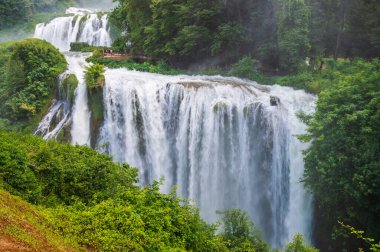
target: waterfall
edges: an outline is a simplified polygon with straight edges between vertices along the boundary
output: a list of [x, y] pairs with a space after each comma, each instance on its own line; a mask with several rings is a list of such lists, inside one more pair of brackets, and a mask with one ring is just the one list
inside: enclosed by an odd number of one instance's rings
[[[179, 194], [186, 198], [195, 199], [200, 208], [202, 217], [211, 222], [217, 218], [215, 211], [236, 208], [245, 210], [266, 235], [266, 239], [275, 247], [280, 247], [299, 231], [309, 238], [312, 209], [310, 196], [304, 190], [300, 181], [303, 171], [302, 151], [306, 146], [298, 141], [295, 135], [305, 132], [305, 127], [295, 115], [300, 110], [311, 112], [314, 108], [314, 97], [304, 92], [282, 87], [267, 87], [233, 78], [176, 76], [172, 77], [119, 69], [106, 71], [106, 85], [104, 91], [104, 99], [106, 114], [101, 136], [100, 146], [107, 144], [107, 151], [116, 161], [125, 162], [140, 168], [140, 176], [143, 184], [148, 184], [154, 180], [165, 178], [163, 191], [167, 192], [172, 186], [177, 185]], [[279, 98], [278, 106], [271, 106], [270, 102], [271, 96]]]
[[47, 139], [56, 138], [59, 132], [66, 126], [70, 125], [71, 113], [70, 102], [68, 101], [66, 91], [62, 87], [62, 82], [68, 75], [67, 71], [59, 76], [57, 84], [58, 86], [57, 90], [58, 90], [56, 99], [54, 99], [50, 108], [48, 112], [42, 119], [37, 128], [35, 132], [36, 135], [41, 135], [45, 140]]
[[[47, 41], [63, 52], [68, 64], [69, 68], [60, 78], [58, 85], [58, 90], [60, 90], [60, 86], [63, 79], [70, 74], [74, 74], [77, 78], [79, 82], [78, 87], [75, 92], [75, 103], [70, 105], [65, 97], [64, 91], [61, 90], [57, 98], [54, 102], [47, 114], [40, 123], [35, 133], [41, 135], [46, 139], [51, 138], [56, 138], [63, 127], [70, 128], [71, 141], [73, 144], [90, 145], [90, 114], [88, 104], [87, 88], [84, 82], [84, 71], [87, 64], [85, 60], [91, 54], [69, 52], [71, 42], [85, 42], [94, 46], [111, 46], [112, 42], [109, 32], [108, 18], [107, 14], [98, 13], [94, 13], [90, 10], [72, 7], [66, 10], [67, 17], [59, 17], [46, 24], [42, 23], [36, 26], [34, 37]], [[55, 123], [56, 119], [60, 122]]]
[[[314, 112], [315, 97], [302, 91], [280, 86], [265, 86], [235, 78], [196, 76], [169, 76], [118, 69], [106, 69], [106, 83], [103, 92], [105, 118], [97, 141], [98, 149], [110, 155], [118, 162], [127, 162], [131, 165], [139, 168], [142, 186], [165, 177], [162, 192], [168, 192], [173, 186], [178, 185], [178, 194], [185, 198], [193, 199], [200, 208], [201, 215], [209, 222], [214, 222], [218, 217], [214, 211], [236, 208], [242, 209], [248, 213], [254, 222], [265, 234], [265, 239], [279, 249], [297, 233], [303, 233], [309, 241], [311, 237], [312, 207], [311, 196], [306, 192], [300, 180], [304, 169], [302, 151], [308, 147], [297, 139], [296, 135], [304, 133], [307, 127], [296, 117], [297, 111]], [[91, 114], [89, 110], [87, 91], [84, 81], [85, 58], [90, 54], [64, 52], [70, 68], [59, 78], [56, 99], [35, 133], [47, 138], [56, 138], [63, 129], [70, 128], [70, 139], [73, 144], [90, 145], [92, 134], [90, 127]], [[62, 51], [69, 51], [70, 42], [81, 41], [96, 45], [107, 46], [111, 44], [107, 16], [90, 13], [86, 9], [68, 9], [70, 16], [57, 18], [47, 24], [38, 24], [34, 37], [46, 39]], [[79, 82], [73, 105], [69, 104], [63, 90], [59, 88], [62, 81], [68, 74], [75, 74]]]
[[[53, 102], [47, 114], [43, 118], [36, 129], [35, 134], [40, 135], [45, 139], [57, 138], [59, 133], [65, 128], [70, 129], [70, 136], [72, 144], [89, 145], [90, 143], [90, 131], [89, 127], [90, 115], [87, 102], [87, 89], [84, 80], [84, 73], [85, 67], [89, 64], [84, 60], [92, 54], [87, 53], [65, 52], [64, 55], [68, 63], [68, 69], [59, 77], [56, 98]], [[62, 87], [62, 83], [65, 78], [71, 74], [74, 74], [78, 80], [78, 86], [75, 92], [75, 97], [73, 105], [69, 100], [67, 93]]]
[[86, 145], [90, 145], [90, 114], [88, 106], [88, 97], [86, 85], [84, 79], [84, 73], [85, 67], [89, 64], [84, 60], [92, 54], [74, 53], [66, 53], [66, 58], [69, 64], [69, 71], [76, 75], [78, 82], [78, 87], [75, 93], [75, 101], [72, 114], [73, 120], [72, 124], [71, 133], [72, 138], [71, 141], [73, 144]]
[[56, 18], [46, 24], [42, 23], [36, 26], [34, 37], [45, 40], [52, 44], [61, 51], [70, 51], [70, 42], [85, 42], [94, 46], [110, 46], [112, 42], [109, 32], [109, 28], [107, 14], [92, 13], [90, 10], [74, 8], [69, 8], [65, 13], [70, 16]]

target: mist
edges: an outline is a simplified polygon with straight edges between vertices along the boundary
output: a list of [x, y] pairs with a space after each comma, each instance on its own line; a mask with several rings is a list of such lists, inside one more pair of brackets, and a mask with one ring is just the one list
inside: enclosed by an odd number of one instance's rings
[[78, 1], [82, 7], [93, 10], [109, 11], [116, 7], [117, 6], [117, 2], [113, 2], [112, 0], [101, 0], [97, 1], [91, 0], [80, 0]]

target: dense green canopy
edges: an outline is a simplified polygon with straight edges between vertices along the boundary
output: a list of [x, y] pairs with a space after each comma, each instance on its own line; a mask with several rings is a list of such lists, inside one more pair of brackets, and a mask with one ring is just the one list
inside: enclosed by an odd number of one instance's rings
[[251, 1], [239, 0], [233, 1], [211, 0], [191, 0], [187, 1], [175, 0], [119, 0], [119, 5], [113, 12], [111, 16], [114, 24], [123, 30], [127, 29], [129, 33], [126, 39], [132, 40], [134, 52], [147, 54], [153, 57], [160, 57], [175, 63], [189, 64], [201, 62], [209, 58], [213, 58], [213, 64], [229, 64], [236, 61], [244, 55], [249, 54], [263, 64], [263, 68], [271, 71], [278, 70], [284, 72], [295, 72], [301, 69], [307, 56], [316, 59], [322, 56], [349, 57], [357, 56], [368, 57], [380, 56], [380, 33], [378, 28], [380, 24], [380, 2], [375, 0], [366, 1], [362, 0], [263, 0]]
[[325, 248], [332, 245], [331, 237], [326, 236], [325, 230], [335, 231], [334, 236], [339, 240], [334, 243], [340, 251], [346, 246], [351, 250], [359, 245], [352, 241], [343, 242], [339, 233], [338, 220], [365, 231], [369, 237], [380, 239], [380, 224], [378, 220], [380, 209], [380, 60], [366, 62], [362, 60], [356, 60], [352, 62], [345, 60], [329, 62], [329, 69], [324, 81], [331, 84], [321, 92], [318, 100], [316, 113], [311, 117], [305, 117], [309, 127], [309, 135], [304, 137], [308, 140], [312, 139], [312, 145], [305, 153], [305, 183], [312, 190], [316, 200], [316, 239]]

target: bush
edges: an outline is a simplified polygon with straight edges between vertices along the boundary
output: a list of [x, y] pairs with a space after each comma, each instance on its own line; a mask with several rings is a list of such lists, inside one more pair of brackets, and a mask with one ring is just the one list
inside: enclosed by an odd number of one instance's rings
[[292, 241], [288, 244], [286, 246], [285, 252], [318, 252], [318, 250], [307, 244], [305, 244], [303, 237], [301, 234], [296, 234], [298, 235], [294, 236]]
[[88, 48], [91, 46], [88, 43], [84, 42], [74, 42], [70, 43], [70, 51], [77, 52], [81, 52], [83, 48]]
[[221, 235], [227, 243], [227, 247], [232, 251], [259, 251], [257, 252], [269, 251], [268, 245], [262, 240], [260, 231], [256, 228], [246, 213], [238, 209], [234, 209], [218, 212], [218, 213], [223, 215], [221, 220], [222, 226], [221, 231]]
[[56, 87], [55, 83], [57, 76], [65, 70], [67, 65], [65, 58], [58, 50], [48, 43], [44, 41], [36, 39], [29, 39], [7, 45], [8, 54], [0, 62], [1, 75], [3, 80], [0, 84], [0, 111], [2, 116], [13, 121], [27, 121], [41, 112], [43, 108], [47, 105]]
[[109, 198], [117, 192], [119, 186], [128, 187], [134, 187], [134, 183], [137, 182], [137, 170], [131, 168], [125, 164], [117, 164], [112, 162], [111, 157], [104, 155], [98, 153], [88, 147], [72, 146], [51, 141], [47, 142], [33, 136], [24, 136], [18, 133], [8, 133], [0, 132], [0, 177], [10, 192], [21, 197], [29, 202], [47, 205], [68, 204], [78, 201], [88, 204], [94, 200], [100, 201]]
[[100, 88], [102, 88], [105, 84], [105, 80], [104, 71], [105, 73], [104, 65], [98, 64], [96, 63], [86, 68], [85, 74], [85, 78], [86, 84], [89, 89]]
[[258, 61], [249, 56], [245, 56], [240, 60], [236, 63], [232, 65], [230, 70], [228, 73], [229, 75], [247, 79], [252, 80], [259, 81], [263, 79], [263, 75], [259, 72], [258, 67]]
[[52, 212], [53, 218], [57, 221], [53, 224], [63, 232], [64, 236], [78, 237], [79, 243], [85, 245], [90, 246], [100, 251], [220, 251], [224, 244], [215, 235], [216, 227], [208, 225], [200, 218], [198, 210], [175, 196], [175, 191], [168, 195], [159, 193], [159, 183], [155, 183], [150, 187], [130, 189], [122, 191], [112, 199], [104, 201], [92, 207], [85, 207], [79, 204], [72, 207], [64, 208]]

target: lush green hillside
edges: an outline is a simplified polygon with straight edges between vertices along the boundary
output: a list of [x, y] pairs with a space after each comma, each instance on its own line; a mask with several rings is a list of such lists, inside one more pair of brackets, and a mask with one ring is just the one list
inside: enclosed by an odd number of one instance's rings
[[3, 251], [78, 251], [84, 251], [84, 249], [74, 242], [64, 238], [55, 232], [55, 228], [51, 224], [46, 217], [46, 215], [41, 209], [26, 202], [17, 197], [11, 195], [7, 192], [0, 189], [0, 250]]

